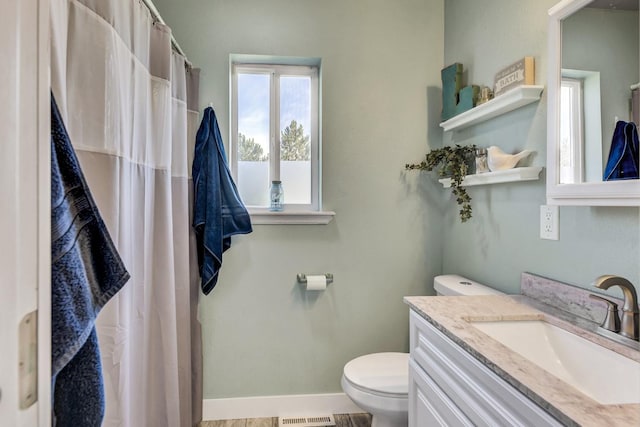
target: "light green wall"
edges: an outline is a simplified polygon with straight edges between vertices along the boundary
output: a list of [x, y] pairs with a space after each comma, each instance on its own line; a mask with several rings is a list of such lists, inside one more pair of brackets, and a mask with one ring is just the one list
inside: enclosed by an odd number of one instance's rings
[[[191, 61], [201, 68], [201, 107], [213, 102], [227, 141], [229, 125], [229, 57], [230, 53], [322, 57], [323, 74], [323, 179], [325, 208], [338, 214], [328, 226], [255, 226], [252, 234], [234, 239], [232, 248], [226, 252], [219, 284], [200, 304], [204, 344], [204, 398], [337, 392], [342, 365], [354, 356], [370, 352], [408, 349], [408, 315], [401, 296], [432, 293], [431, 280], [439, 272], [462, 274], [509, 292], [518, 292], [520, 272], [528, 271], [586, 287], [595, 276], [606, 273], [620, 274], [639, 284], [639, 213], [637, 208], [561, 207], [559, 242], [538, 239], [539, 205], [545, 203], [544, 175], [542, 181], [471, 188], [475, 217], [460, 225], [454, 201], [425, 174], [401, 172], [405, 162], [419, 161], [428, 149], [443, 144], [439, 126], [441, 87], [439, 71], [444, 65], [462, 61], [470, 82], [491, 85], [495, 71], [528, 54], [536, 58], [536, 82], [546, 83], [546, 16], [555, 0], [445, 0], [386, 0], [181, 0], [154, 0]], [[495, 144], [512, 151], [528, 148], [538, 151], [532, 164], [546, 164], [546, 96], [542, 101], [475, 127], [444, 136], [445, 142]], [[298, 272], [334, 272], [336, 282], [317, 296], [303, 294], [294, 281]]]
[[[640, 217], [638, 208], [560, 207], [560, 241], [539, 240], [539, 206], [545, 203], [545, 176], [540, 181], [470, 188], [474, 210], [474, 219], [462, 225], [458, 220], [454, 203], [450, 204], [445, 216], [443, 272], [456, 272], [494, 285], [507, 292], [518, 293], [520, 272], [527, 271], [588, 288], [595, 276], [608, 273], [622, 275], [640, 287]], [[445, 0], [445, 63], [463, 62], [471, 83], [491, 85], [496, 71], [524, 56], [535, 56], [536, 83], [546, 84], [547, 46], [547, 10], [555, 4], [555, 0], [508, 1], [504, 0]], [[526, 148], [536, 150], [532, 165], [546, 165], [546, 96], [539, 102], [480, 125], [444, 137], [444, 143], [477, 144], [483, 146], [498, 145], [511, 153]]]
[[[154, 1], [191, 61], [201, 68], [201, 107], [213, 102], [226, 140], [229, 134], [229, 54], [249, 54], [322, 57], [322, 115], [324, 208], [336, 212], [336, 218], [327, 226], [255, 226], [252, 234], [234, 239], [231, 249], [225, 253], [220, 280], [213, 293], [201, 299], [200, 310], [204, 343], [204, 398], [338, 392], [342, 366], [354, 356], [377, 351], [406, 351], [408, 347], [408, 310], [401, 297], [432, 292], [432, 279], [442, 267], [442, 191], [419, 174], [402, 172], [405, 163], [421, 160], [430, 143], [440, 146], [442, 135], [438, 127], [440, 109], [440, 70], [443, 65], [443, 0], [210, 0]], [[295, 281], [296, 273], [333, 272], [335, 281], [326, 292], [315, 295], [302, 293]]]

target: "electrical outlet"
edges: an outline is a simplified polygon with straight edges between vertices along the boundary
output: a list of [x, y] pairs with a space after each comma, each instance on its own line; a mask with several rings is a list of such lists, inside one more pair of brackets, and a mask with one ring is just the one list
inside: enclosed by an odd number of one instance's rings
[[540, 205], [540, 239], [559, 240], [559, 207], [551, 205]]

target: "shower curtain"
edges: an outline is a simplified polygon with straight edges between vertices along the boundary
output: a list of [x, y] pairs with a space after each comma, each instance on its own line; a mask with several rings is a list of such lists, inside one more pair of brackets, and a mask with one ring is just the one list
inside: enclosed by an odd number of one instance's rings
[[102, 359], [106, 401], [105, 426], [192, 426], [201, 419], [201, 337], [197, 318], [198, 278], [193, 236], [190, 230], [190, 160], [198, 124], [198, 71], [187, 66], [185, 58], [172, 51], [170, 28], [155, 22], [147, 8], [140, 0], [53, 0], [51, 6], [51, 72], [52, 88], [89, 186], [104, 220], [132, 278], [100, 314], [97, 324]]

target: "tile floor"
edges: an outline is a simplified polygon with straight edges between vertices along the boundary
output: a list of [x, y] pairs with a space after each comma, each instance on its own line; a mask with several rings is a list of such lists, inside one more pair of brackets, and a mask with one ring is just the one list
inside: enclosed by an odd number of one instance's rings
[[[200, 423], [200, 427], [278, 427], [278, 417], [273, 418], [236, 419], [232, 420], [204, 421]], [[361, 413], [363, 414], [340, 414], [334, 415], [336, 427], [371, 427], [371, 414]]]

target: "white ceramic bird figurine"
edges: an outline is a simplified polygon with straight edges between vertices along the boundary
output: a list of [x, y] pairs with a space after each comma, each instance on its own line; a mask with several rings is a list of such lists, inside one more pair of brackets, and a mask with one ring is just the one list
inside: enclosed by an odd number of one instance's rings
[[518, 162], [532, 153], [532, 150], [523, 150], [522, 152], [515, 154], [508, 154], [504, 152], [497, 146], [492, 146], [487, 149], [487, 162], [490, 170], [493, 171], [507, 170], [515, 167]]

